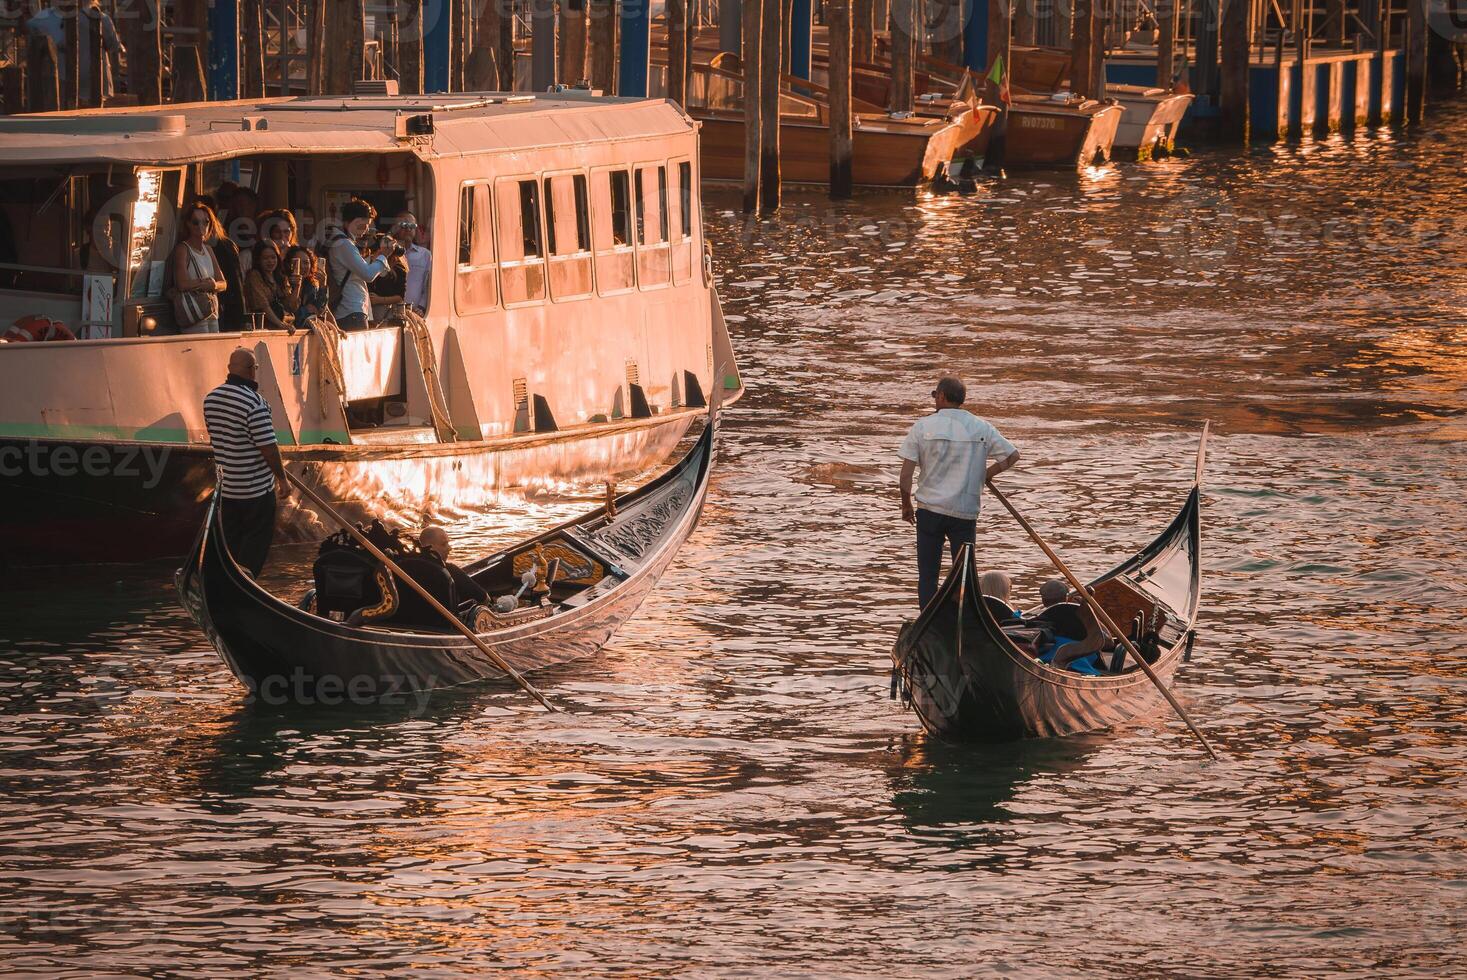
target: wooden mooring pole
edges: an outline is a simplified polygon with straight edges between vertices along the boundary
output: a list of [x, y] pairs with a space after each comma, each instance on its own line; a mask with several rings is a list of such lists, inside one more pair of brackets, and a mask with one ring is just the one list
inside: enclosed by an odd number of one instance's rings
[[161, 19], [148, 4], [139, 3], [126, 10], [119, 10], [120, 30], [127, 53], [128, 91], [137, 97], [140, 104], [147, 105], [161, 104], [162, 99], [161, 48]]
[[781, 0], [763, 0], [758, 97], [760, 104], [760, 150], [759, 211], [767, 214], [778, 210], [781, 199], [780, 152], [780, 107], [782, 50], [784, 46], [784, 20]]
[[[914, 101], [914, 56], [915, 52], [914, 31], [916, 12], [916, 0], [892, 0], [890, 8], [891, 74], [890, 93], [888, 108], [891, 113], [912, 112]], [[1001, 5], [1000, 0], [995, 0], [994, 5]]]
[[239, 27], [242, 53], [241, 76], [241, 97], [248, 99], [264, 97], [264, 63], [263, 12], [261, 0], [243, 0], [240, 6], [240, 18]]
[[679, 106], [686, 106], [688, 80], [690, 69], [690, 43], [688, 9], [689, 0], [667, 0], [665, 21], [667, 32], [668, 58], [666, 96]]
[[1175, 71], [1175, 43], [1177, 32], [1179, 0], [1157, 0], [1156, 13], [1158, 23], [1157, 38], [1157, 75], [1156, 84], [1169, 94], [1173, 91]]
[[64, 62], [64, 72], [61, 81], [61, 96], [65, 109], [76, 109], [81, 107], [80, 74], [80, 18], [74, 14], [64, 18], [63, 36], [65, 41]]
[[587, 29], [586, 0], [562, 0], [560, 7], [560, 33], [561, 37], [559, 77], [563, 84], [574, 86], [587, 78], [586, 60], [587, 44]]
[[424, 0], [402, 0], [398, 28], [398, 58], [397, 62], [400, 90], [405, 94], [422, 94], [424, 84], [424, 65], [423, 28]]
[[1406, 0], [1407, 8], [1406, 35], [1406, 96], [1405, 117], [1407, 124], [1418, 124], [1424, 119], [1426, 96], [1427, 47], [1427, 0]]
[[850, 17], [851, 23], [850, 31], [852, 39], [852, 63], [869, 64], [873, 59], [875, 0], [852, 0]]
[[1221, 142], [1242, 145], [1249, 139], [1249, 90], [1250, 52], [1253, 0], [1222, 0], [1223, 6], [1220, 29], [1221, 71], [1219, 82], [1219, 138]]
[[851, 85], [852, 26], [851, 21], [852, 0], [826, 0], [825, 14], [829, 35], [830, 168], [830, 197], [836, 199], [850, 198], [852, 192], [853, 176], [852, 167], [853, 147]]
[[743, 56], [741, 62], [743, 81], [742, 94], [744, 114], [745, 159], [744, 176], [743, 209], [744, 213], [753, 213], [759, 209], [760, 173], [762, 154], [762, 101], [758, 96], [762, 47], [762, 27], [764, 0], [742, 0], [742, 40]]
[[[1091, 79], [1092, 61], [1090, 54], [1093, 35], [1095, 29], [1094, 4], [1099, 0], [1074, 0], [1072, 22], [1071, 47], [1071, 92], [1089, 98], [1092, 94], [1093, 88]], [[994, 41], [990, 35], [990, 49]]]
[[589, 49], [589, 75], [591, 86], [607, 95], [614, 94], [616, 81], [617, 20], [615, 10], [615, 0], [590, 0]]

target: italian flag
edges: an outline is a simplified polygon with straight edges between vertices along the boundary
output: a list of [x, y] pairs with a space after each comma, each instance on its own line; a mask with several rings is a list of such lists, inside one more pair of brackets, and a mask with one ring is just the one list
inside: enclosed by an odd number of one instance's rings
[[988, 81], [992, 83], [997, 92], [998, 101], [1005, 105], [1011, 104], [1011, 95], [1007, 75], [1005, 62], [1002, 54], [997, 54], [994, 62], [986, 77]]

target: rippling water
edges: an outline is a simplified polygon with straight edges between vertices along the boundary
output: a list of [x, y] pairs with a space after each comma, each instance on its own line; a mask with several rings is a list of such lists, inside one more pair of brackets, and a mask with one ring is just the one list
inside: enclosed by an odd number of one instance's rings
[[[1439, 114], [1423, 132], [1182, 159], [1085, 175], [1011, 178], [964, 197], [865, 196], [846, 206], [792, 194], [777, 221], [749, 224], [716, 198], [706, 214], [750, 395], [730, 415], [705, 520], [656, 594], [602, 656], [542, 675], [539, 684], [570, 711], [546, 717], [503, 688], [457, 691], [391, 709], [278, 713], [242, 706], [242, 693], [171, 600], [167, 568], [97, 569], [7, 584], [0, 656], [0, 950], [7, 972], [256, 974], [265, 969], [672, 973], [958, 974], [1442, 972], [1463, 966], [1467, 913], [1464, 716], [1467, 310], [1466, 112]], [[1205, 596], [1199, 643], [1177, 689], [1226, 758], [1209, 765], [1171, 717], [1069, 740], [957, 749], [927, 742], [887, 692], [888, 646], [914, 603], [913, 550], [894, 495], [895, 446], [945, 369], [968, 378], [971, 403], [1023, 449], [1024, 463], [1002, 480], [1062, 554], [1092, 574], [1146, 541], [1181, 504], [1202, 419], [1214, 421], [1204, 504]], [[984, 563], [1014, 571], [1023, 596], [1047, 573], [1043, 559], [996, 508], [979, 525]], [[564, 497], [507, 501], [506, 513], [458, 530], [466, 548], [585, 505]], [[306, 559], [291, 551], [277, 581]]]

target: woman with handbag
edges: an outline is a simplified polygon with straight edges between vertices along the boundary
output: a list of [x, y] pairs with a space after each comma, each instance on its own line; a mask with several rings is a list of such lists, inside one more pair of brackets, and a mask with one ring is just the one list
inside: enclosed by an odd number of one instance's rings
[[175, 247], [173, 255], [173, 301], [176, 325], [180, 334], [219, 333], [219, 295], [226, 287], [225, 280], [208, 239], [217, 227], [217, 221], [211, 209], [201, 203], [194, 203], [187, 208], [182, 219], [184, 235]]

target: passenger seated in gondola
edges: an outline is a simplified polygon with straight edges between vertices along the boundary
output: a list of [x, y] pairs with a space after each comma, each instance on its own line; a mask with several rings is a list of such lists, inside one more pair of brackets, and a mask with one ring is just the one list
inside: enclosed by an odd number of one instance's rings
[[979, 581], [980, 590], [989, 609], [1001, 625], [1019, 621], [1021, 617], [1020, 613], [1010, 605], [1012, 586], [1011, 578], [1007, 573], [997, 570], [991, 570], [981, 574]]
[[418, 543], [424, 553], [437, 557], [452, 576], [457, 600], [460, 605], [471, 602], [488, 604], [489, 597], [485, 589], [481, 586], [459, 566], [448, 560], [452, 550], [451, 542], [444, 528], [430, 525], [419, 534]]
[[1041, 601], [1040, 611], [1067, 601], [1069, 594], [1068, 584], [1063, 579], [1050, 579], [1041, 584], [1039, 592]]

